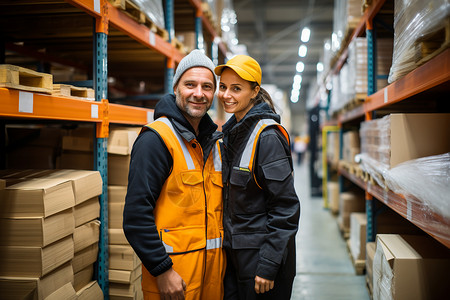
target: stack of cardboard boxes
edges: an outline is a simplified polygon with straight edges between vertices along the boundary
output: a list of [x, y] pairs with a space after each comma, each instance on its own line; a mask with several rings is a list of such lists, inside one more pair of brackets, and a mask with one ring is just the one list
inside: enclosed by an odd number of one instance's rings
[[[102, 291], [96, 282], [92, 282], [92, 273], [79, 281], [75, 280], [74, 274], [94, 263], [97, 256], [98, 224], [85, 224], [99, 216], [97, 196], [101, 193], [102, 182], [99, 172], [87, 171], [61, 170], [57, 171], [47, 170], [43, 171], [27, 170], [25, 171], [4, 171], [2, 175], [6, 187], [1, 192], [0, 223], [1, 221], [0, 240], [0, 293], [10, 299], [21, 299], [29, 296], [33, 299], [82, 299], [88, 294], [94, 296], [90, 299], [103, 299]], [[89, 207], [82, 215], [92, 215], [93, 218], [77, 217], [79, 206], [95, 201], [94, 205]], [[83, 227], [89, 227], [88, 231]]]

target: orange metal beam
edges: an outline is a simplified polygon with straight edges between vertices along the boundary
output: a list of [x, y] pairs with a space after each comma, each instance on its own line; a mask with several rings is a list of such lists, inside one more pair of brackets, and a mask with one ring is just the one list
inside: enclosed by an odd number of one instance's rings
[[153, 109], [149, 109], [129, 106], [117, 104], [109, 104], [109, 119], [110, 123], [130, 124], [137, 125], [145, 125], [153, 120]]
[[[101, 8], [107, 0], [64, 0], [67, 2], [71, 4], [80, 8], [89, 14], [95, 17], [101, 17], [101, 13], [100, 11], [96, 11], [96, 8], [100, 7]], [[97, 3], [98, 7], [95, 6]]]
[[448, 49], [443, 52], [426, 63], [411, 72], [402, 78], [373, 94], [367, 97], [366, 101], [364, 104], [364, 110], [368, 112], [390, 105], [427, 90], [450, 80], [450, 49]]

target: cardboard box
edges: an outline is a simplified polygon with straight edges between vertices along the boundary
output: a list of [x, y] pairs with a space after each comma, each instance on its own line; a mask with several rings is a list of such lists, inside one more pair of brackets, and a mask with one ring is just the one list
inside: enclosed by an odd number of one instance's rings
[[123, 214], [125, 203], [108, 203], [108, 209], [109, 207], [108, 216], [108, 227], [111, 228], [123, 228]]
[[366, 234], [367, 218], [365, 213], [350, 213], [350, 236], [349, 240], [350, 242], [350, 248], [353, 259], [358, 260], [365, 260], [366, 258], [365, 247], [366, 249]]
[[124, 129], [117, 129], [115, 130], [111, 130], [108, 140], [107, 150], [109, 154], [130, 155], [131, 153], [132, 147], [138, 135], [138, 131], [131, 129], [130, 130]]
[[99, 239], [100, 221], [94, 219], [93, 221], [86, 223], [75, 228], [73, 235], [74, 243], [74, 252], [77, 252], [93, 244], [98, 243]]
[[118, 229], [108, 229], [108, 231], [109, 241], [110, 245], [129, 245], [129, 243], [126, 237], [122, 228]]
[[74, 207], [74, 211], [75, 227], [77, 227], [100, 217], [100, 209], [99, 198], [95, 197], [79, 204]]
[[74, 280], [73, 284], [75, 291], [78, 291], [88, 284], [88, 283], [92, 281], [94, 273], [94, 265], [90, 265], [86, 267], [79, 271], [74, 274]]
[[334, 182], [330, 181], [328, 183], [327, 181], [328, 193], [328, 204], [331, 211], [336, 214], [337, 213], [339, 212], [339, 186], [338, 182]]
[[128, 270], [130, 271], [135, 269], [141, 265], [141, 261], [130, 245], [109, 245], [109, 265], [110, 269], [123, 270]]
[[44, 300], [58, 300], [62, 299], [69, 300], [76, 300], [81, 298], [78, 298], [74, 289], [71, 283], [67, 283], [62, 287], [57, 290]]
[[368, 242], [370, 243], [366, 243], [366, 276], [367, 280], [366, 280], [369, 286], [370, 291], [372, 294], [373, 288], [373, 264], [375, 253], [376, 247], [376, 243], [374, 242]]
[[350, 214], [353, 212], [365, 212], [365, 201], [364, 194], [350, 191], [351, 192], [345, 192], [340, 194], [340, 200], [339, 209], [338, 222], [340, 227], [345, 231], [350, 231]]
[[71, 182], [74, 193], [75, 200], [75, 204], [79, 204], [87, 200], [102, 194], [102, 179], [99, 171], [77, 170], [58, 170], [46, 176], [49, 178], [58, 178], [65, 179]]
[[127, 186], [121, 186], [113, 185], [109, 185], [108, 188], [108, 203], [124, 203], [127, 192]]
[[42, 248], [38, 247], [8, 246], [0, 246], [0, 265], [2, 266], [0, 269], [0, 276], [23, 277], [39, 277], [47, 274], [58, 267], [71, 260], [74, 256], [74, 248], [72, 235]]
[[73, 209], [70, 208], [45, 218], [43, 217], [13, 217], [0, 219], [0, 245], [5, 246], [30, 246], [43, 247], [74, 233], [75, 225], [73, 214]]
[[128, 186], [128, 178], [130, 159], [130, 155], [108, 154], [108, 185], [117, 185]]
[[72, 262], [74, 274], [82, 270], [92, 264], [97, 260], [98, 250], [98, 245], [99, 244], [95, 243], [75, 253]]
[[78, 291], [76, 292], [77, 300], [96, 300], [96, 299], [100, 300], [104, 299], [103, 291], [101, 289], [97, 281], [91, 281], [90, 283]]
[[33, 179], [23, 180], [15, 184], [8, 186], [4, 189], [3, 200], [1, 204], [0, 211], [1, 217], [47, 217], [72, 207], [75, 205], [74, 196], [71, 183], [64, 179], [54, 178], [50, 179], [42, 178]]
[[6, 277], [0, 277], [0, 299], [33, 299], [42, 300], [46, 298], [61, 287], [68, 283], [71, 284], [73, 277], [72, 264], [67, 263], [51, 272], [45, 276], [40, 278]]
[[131, 271], [127, 270], [117, 270], [109, 269], [109, 281], [112, 282], [116, 283], [129, 284], [133, 282], [142, 275], [142, 270], [141, 266], [140, 266], [135, 269]]
[[450, 267], [450, 250], [433, 239], [428, 236], [420, 236], [389, 234], [379, 234], [377, 237], [377, 243], [373, 266], [373, 294], [374, 300], [383, 299], [407, 300], [430, 299], [447, 299], [450, 294], [450, 287], [448, 279], [448, 274]]
[[141, 277], [138, 277], [136, 280], [129, 284], [124, 284], [112, 282], [111, 281], [109, 287], [110, 295], [110, 300], [136, 300], [143, 299], [142, 289], [141, 282]]

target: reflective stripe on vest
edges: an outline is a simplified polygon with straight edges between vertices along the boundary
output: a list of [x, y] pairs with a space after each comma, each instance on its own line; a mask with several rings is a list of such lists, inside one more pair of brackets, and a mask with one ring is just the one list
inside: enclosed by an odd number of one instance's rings
[[208, 250], [220, 248], [222, 247], [222, 237], [218, 237], [220, 238], [210, 239], [208, 239], [206, 245], [206, 250]]
[[214, 167], [215, 171], [220, 172], [222, 172], [222, 161], [221, 159], [219, 142], [218, 140], [215, 144], [215, 145], [212, 152], [213, 152], [213, 157]]

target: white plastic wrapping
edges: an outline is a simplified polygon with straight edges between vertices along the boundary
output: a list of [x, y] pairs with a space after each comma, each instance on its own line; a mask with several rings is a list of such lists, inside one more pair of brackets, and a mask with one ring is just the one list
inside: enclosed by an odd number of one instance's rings
[[384, 254], [383, 247], [382, 243], [377, 240], [377, 244], [373, 264], [373, 300], [384, 300], [393, 299], [392, 292], [393, 280], [394, 276], [393, 271], [388, 262]]
[[445, 18], [450, 17], [450, 0], [395, 0], [394, 23], [394, 49], [391, 69], [388, 81], [391, 83], [402, 77], [417, 67], [416, 62], [416, 53], [414, 45], [417, 40], [443, 27]]
[[142, 12], [153, 22], [159, 27], [164, 29], [165, 27], [165, 20], [163, 7], [162, 0], [131, 0], [137, 5], [138, 5]]

